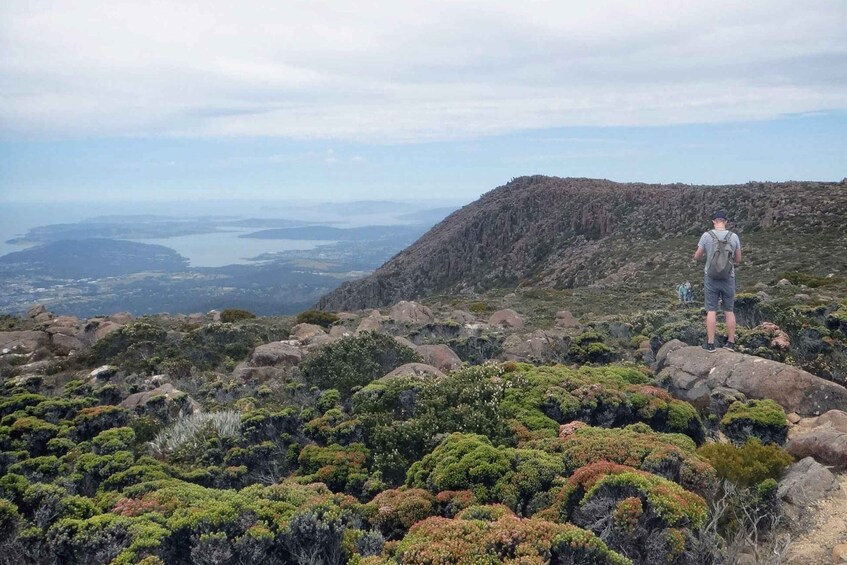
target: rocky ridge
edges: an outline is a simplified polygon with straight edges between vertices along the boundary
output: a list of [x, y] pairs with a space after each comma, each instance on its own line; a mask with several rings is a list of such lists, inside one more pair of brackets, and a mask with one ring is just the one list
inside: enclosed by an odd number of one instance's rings
[[[625, 283], [641, 287], [670, 282], [685, 267], [696, 237], [708, 227], [708, 215], [715, 209], [727, 209], [732, 216], [731, 228], [755, 245], [757, 234], [773, 233], [802, 250], [803, 259], [845, 271], [844, 259], [833, 256], [834, 250], [847, 246], [847, 235], [842, 228], [847, 220], [847, 184], [803, 182], [771, 183], [720, 186], [660, 185], [615, 182], [604, 180], [534, 176], [518, 178], [461, 208], [366, 278], [346, 283], [320, 300], [317, 307], [327, 310], [351, 310], [387, 306], [402, 300], [417, 299], [437, 293], [449, 294], [521, 286], [568, 288], [592, 285], [611, 286]], [[802, 239], [816, 233], [816, 246], [801, 246]], [[797, 265], [786, 264], [786, 254], [780, 253], [781, 267], [787, 271]], [[761, 261], [769, 251], [765, 245], [758, 250]]]

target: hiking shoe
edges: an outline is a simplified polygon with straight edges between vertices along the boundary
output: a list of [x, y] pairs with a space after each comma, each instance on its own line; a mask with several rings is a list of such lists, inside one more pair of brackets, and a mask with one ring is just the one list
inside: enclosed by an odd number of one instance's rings
[[716, 350], [715, 345], [712, 343], [708, 343], [704, 345], [703, 346], [703, 347], [706, 351], [711, 352], [715, 352]]
[[738, 351], [734, 342], [727, 341], [724, 345], [723, 348], [730, 351]]

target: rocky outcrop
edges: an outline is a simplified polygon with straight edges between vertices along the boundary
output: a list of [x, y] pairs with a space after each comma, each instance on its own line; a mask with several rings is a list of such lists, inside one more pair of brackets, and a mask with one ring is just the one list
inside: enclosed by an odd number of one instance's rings
[[279, 341], [257, 346], [252, 353], [250, 357], [250, 364], [257, 367], [266, 366], [274, 366], [285, 365], [290, 366], [297, 365], [301, 362], [303, 355], [299, 346], [290, 341]]
[[840, 470], [847, 469], [847, 413], [839, 410], [831, 410], [819, 417], [802, 419], [790, 429], [789, 441], [786, 445], [786, 450], [797, 458], [811, 457], [820, 462]]
[[443, 344], [436, 345], [420, 345], [415, 350], [418, 355], [423, 359], [424, 363], [435, 367], [442, 371], [451, 371], [461, 366], [461, 360], [455, 352], [449, 347]]
[[499, 359], [543, 364], [560, 363], [565, 361], [569, 345], [562, 334], [556, 331], [538, 330], [529, 334], [512, 334], [503, 341], [503, 351], [500, 355]]
[[360, 333], [368, 331], [379, 331], [382, 329], [382, 325], [384, 318], [378, 310], [373, 310], [370, 314], [362, 319], [356, 329], [355, 333]]
[[49, 340], [49, 334], [41, 331], [23, 330], [15, 331], [0, 332], [0, 351], [8, 350], [9, 352], [24, 353], [31, 353], [40, 346], [46, 344]]
[[580, 326], [579, 322], [573, 315], [569, 310], [562, 310], [556, 313], [556, 319], [555, 323], [556, 327], [561, 328], [574, 328]]
[[299, 341], [306, 344], [310, 341], [309, 340], [317, 336], [326, 335], [326, 333], [322, 327], [314, 324], [302, 323], [294, 326], [291, 331], [290, 337]]
[[783, 509], [786, 515], [795, 522], [800, 521], [811, 505], [824, 498], [830, 497], [841, 489], [838, 481], [831, 471], [811, 457], [806, 457], [788, 467], [778, 486], [777, 496], [782, 502]]
[[171, 383], [166, 383], [156, 388], [148, 391], [132, 394], [122, 401], [119, 406], [134, 410], [152, 412], [158, 414], [166, 414], [172, 417], [185, 415], [202, 411], [201, 405], [187, 394], [177, 389]]
[[657, 355], [656, 367], [661, 383], [674, 395], [702, 407], [710, 405], [712, 391], [719, 387], [737, 390], [752, 399], [771, 399], [779, 404], [788, 412], [795, 412], [802, 416], [816, 416], [832, 409], [839, 409], [847, 406], [847, 388], [818, 377], [795, 367], [753, 356], [723, 350], [709, 352], [699, 347], [691, 347], [674, 340], [662, 346]]
[[[517, 178], [450, 215], [409, 247], [399, 253], [368, 277], [345, 283], [319, 300], [318, 308], [333, 311], [389, 306], [400, 300], [414, 300], [437, 293], [447, 294], [524, 285], [563, 288], [625, 283], [636, 288], [644, 281], [656, 279], [658, 267], [664, 267], [664, 283], [673, 284], [679, 266], [673, 254], [656, 253], [656, 242], [662, 239], [699, 236], [702, 231], [692, 218], [707, 219], [708, 211], [720, 208], [733, 211], [733, 230], [741, 233], [756, 229], [778, 229], [785, 237], [837, 229], [844, 224], [847, 207], [847, 190], [837, 183], [798, 182], [713, 186], [626, 184], [594, 179], [535, 176]], [[807, 250], [803, 256], [824, 261], [833, 248]]]
[[521, 315], [514, 310], [510, 309], [503, 309], [492, 314], [488, 320], [488, 324], [493, 327], [508, 328], [518, 329], [524, 327], [524, 321]]
[[410, 301], [400, 301], [392, 307], [389, 313], [389, 319], [402, 324], [417, 325], [422, 325], [432, 323], [436, 320], [430, 308], [416, 302]]
[[425, 379], [432, 378], [446, 378], [445, 374], [434, 366], [423, 363], [407, 363], [395, 369], [384, 376], [379, 380], [386, 380], [401, 377], [412, 377]]

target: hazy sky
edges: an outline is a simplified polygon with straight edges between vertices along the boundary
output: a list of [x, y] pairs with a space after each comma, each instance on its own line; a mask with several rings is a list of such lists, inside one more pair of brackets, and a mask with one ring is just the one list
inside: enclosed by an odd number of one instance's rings
[[795, 179], [840, 180], [847, 175], [847, 3], [842, 0], [654, 0], [530, 1], [377, 1], [159, 2], [10, 0], [0, 3], [0, 201], [159, 200], [212, 197], [346, 199], [436, 196], [467, 201], [515, 176], [537, 173], [637, 181], [715, 183]]

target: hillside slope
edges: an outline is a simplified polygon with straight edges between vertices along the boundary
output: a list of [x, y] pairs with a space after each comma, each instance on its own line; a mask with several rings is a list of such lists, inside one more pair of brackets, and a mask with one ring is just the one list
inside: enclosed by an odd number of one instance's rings
[[686, 277], [697, 277], [697, 269], [689, 261], [699, 235], [710, 226], [709, 217], [714, 209], [726, 209], [731, 218], [730, 228], [742, 235], [746, 249], [756, 251], [758, 277], [775, 276], [774, 270], [825, 268], [829, 272], [847, 272], [847, 262], [837, 250], [847, 248], [847, 183], [812, 182], [752, 183], [725, 186], [657, 185], [615, 182], [604, 180], [534, 176], [515, 179], [455, 212], [368, 277], [346, 283], [320, 300], [318, 307], [327, 311], [376, 307], [439, 293], [479, 291], [497, 287], [531, 286], [569, 288], [593, 285], [633, 284], [639, 287], [670, 284], [684, 271]]

